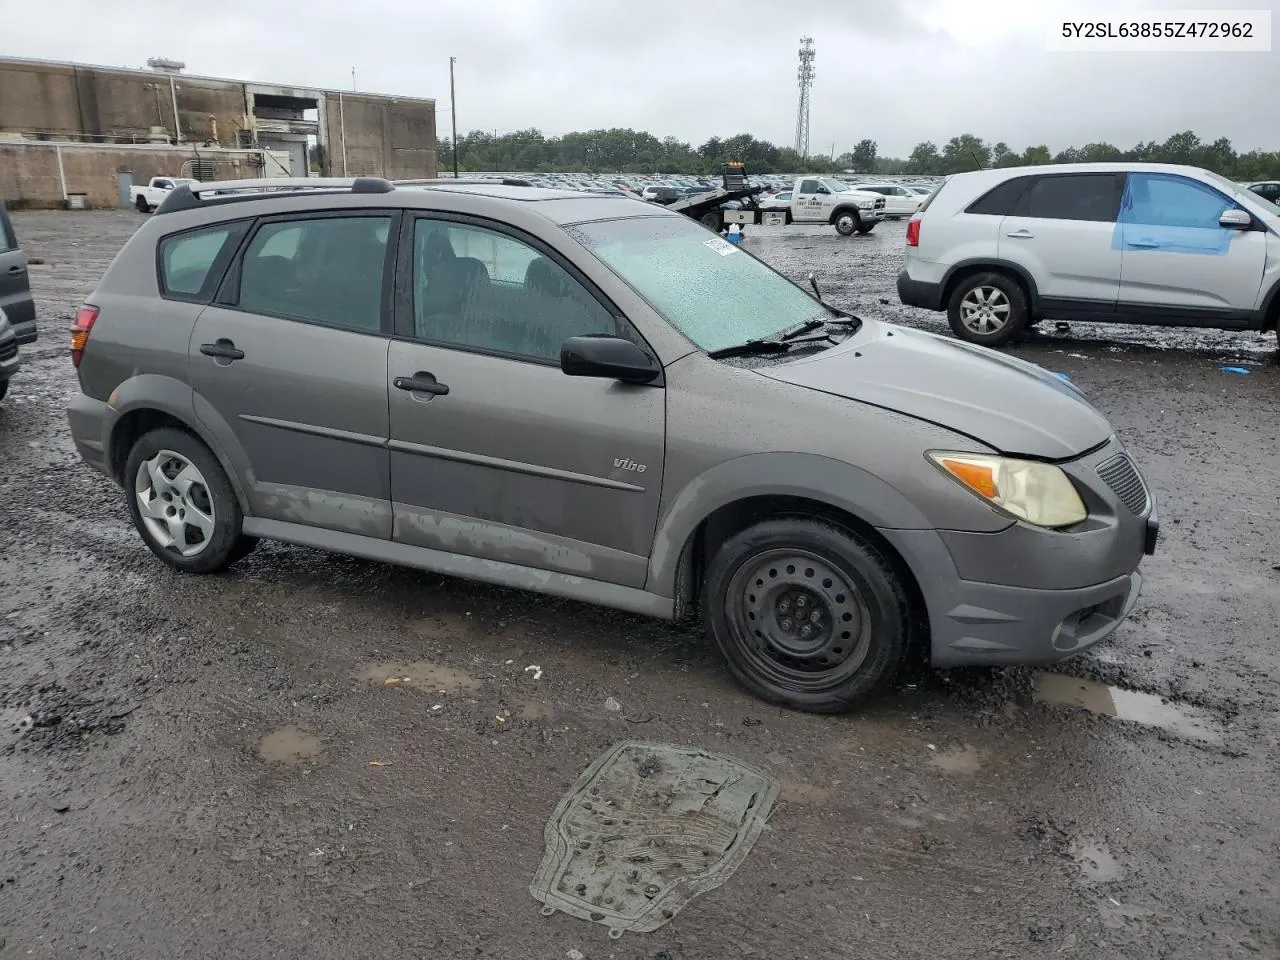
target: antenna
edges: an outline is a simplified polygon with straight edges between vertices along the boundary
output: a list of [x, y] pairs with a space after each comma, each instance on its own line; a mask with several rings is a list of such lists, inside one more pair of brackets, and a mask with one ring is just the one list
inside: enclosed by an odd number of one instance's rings
[[803, 158], [807, 158], [809, 153], [810, 133], [810, 90], [814, 77], [814, 69], [813, 62], [815, 57], [814, 42], [811, 37], [804, 37], [800, 40], [798, 77], [799, 89], [799, 98], [794, 150]]

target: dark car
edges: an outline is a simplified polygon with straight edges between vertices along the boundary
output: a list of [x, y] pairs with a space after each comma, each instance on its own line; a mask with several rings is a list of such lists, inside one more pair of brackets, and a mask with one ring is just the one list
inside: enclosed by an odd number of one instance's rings
[[0, 309], [7, 317], [18, 344], [28, 344], [34, 342], [37, 337], [34, 302], [30, 291], [27, 258], [21, 249], [4, 203], [0, 200]]

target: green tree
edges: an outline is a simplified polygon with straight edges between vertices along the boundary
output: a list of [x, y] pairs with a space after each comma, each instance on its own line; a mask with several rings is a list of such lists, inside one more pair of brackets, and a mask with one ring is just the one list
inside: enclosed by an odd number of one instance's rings
[[937, 175], [943, 171], [942, 158], [935, 143], [927, 140], [916, 145], [909, 156], [906, 164], [908, 173], [922, 175]]
[[877, 170], [877, 142], [871, 139], [863, 139], [856, 144], [851, 153], [851, 167], [860, 173], [871, 173]]
[[986, 168], [991, 164], [991, 149], [979, 138], [971, 134], [963, 134], [949, 140], [942, 150], [942, 173], [949, 174]]
[[993, 146], [991, 152], [991, 162], [996, 167], [1011, 166], [1016, 164], [1008, 162], [1008, 158], [1015, 156], [1008, 144], [1003, 141], [999, 141]]
[[1111, 144], [1103, 142], [1096, 142], [1087, 144], [1078, 151], [1078, 162], [1116, 162], [1123, 159], [1123, 151]]
[[1045, 165], [1053, 162], [1051, 154], [1047, 145], [1028, 146], [1022, 157], [1022, 165]]

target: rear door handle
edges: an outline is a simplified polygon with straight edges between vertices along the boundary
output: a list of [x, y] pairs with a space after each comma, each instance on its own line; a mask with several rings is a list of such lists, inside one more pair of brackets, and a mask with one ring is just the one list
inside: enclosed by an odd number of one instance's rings
[[227, 339], [220, 339], [213, 343], [206, 343], [199, 346], [201, 354], [218, 359], [224, 359], [228, 361], [243, 359], [245, 355], [243, 351], [236, 348], [233, 342]]
[[446, 395], [451, 391], [448, 386], [437, 381], [431, 373], [423, 371], [419, 371], [410, 377], [396, 377], [393, 381], [393, 385], [398, 389], [416, 393], [423, 393], [440, 396]]
[[1034, 234], [1029, 231], [1024, 229], [1019, 230], [1007, 233], [1006, 236], [1010, 238], [1025, 239], [1029, 239], [1034, 238]]
[[9, 266], [8, 273], [11, 274], [20, 274], [26, 272], [26, 267], [20, 264]]
[[1160, 244], [1158, 242], [1151, 240], [1132, 240], [1127, 242], [1130, 247], [1144, 249], [1152, 249], [1159, 248]]

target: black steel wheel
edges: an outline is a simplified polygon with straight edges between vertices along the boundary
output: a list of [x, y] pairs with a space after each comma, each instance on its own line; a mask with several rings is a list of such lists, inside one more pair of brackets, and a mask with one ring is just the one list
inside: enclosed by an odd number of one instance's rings
[[150, 209], [146, 200], [143, 196], [139, 195], [136, 199], [135, 205], [137, 210], [142, 213], [148, 213]]
[[895, 571], [873, 543], [847, 530], [813, 519], [788, 518], [762, 522], [730, 538], [718, 549], [708, 568], [703, 596], [704, 620], [735, 677], [760, 698], [809, 712], [830, 713], [848, 710], [890, 681], [901, 666], [908, 643], [906, 594]]

